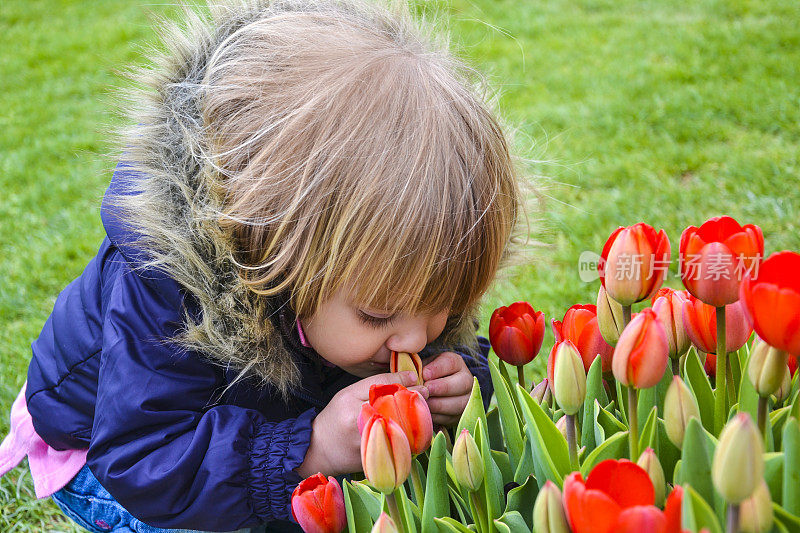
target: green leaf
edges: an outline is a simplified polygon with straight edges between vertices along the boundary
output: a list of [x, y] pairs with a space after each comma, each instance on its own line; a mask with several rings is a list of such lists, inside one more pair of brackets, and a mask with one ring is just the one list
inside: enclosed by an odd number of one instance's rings
[[560, 486], [563, 481], [563, 477], [570, 472], [570, 464], [568, 447], [565, 439], [553, 422], [541, 408], [525, 390], [517, 385], [517, 391], [526, 425], [526, 431], [534, 457], [534, 462], [542, 471], [536, 470], [536, 477], [541, 487], [547, 479], [552, 480]]
[[592, 468], [604, 460], [626, 458], [628, 455], [628, 431], [615, 433], [596, 448], [587, 456], [580, 468], [582, 474], [585, 478], [592, 469]]
[[680, 484], [690, 484], [704, 500], [710, 502], [714, 502], [714, 490], [711, 478], [711, 468], [714, 451], [710, 446], [703, 429], [695, 418], [691, 418], [686, 428], [682, 449], [680, 473], [676, 482]]
[[515, 404], [509, 384], [502, 376], [491, 360], [489, 360], [489, 366], [502, 428], [505, 445], [508, 452], [512, 468], [516, 469], [523, 451], [523, 446], [521, 413], [517, 412], [519, 408]]
[[773, 509], [775, 520], [781, 524], [785, 530], [791, 533], [800, 533], [800, 517], [791, 513], [773, 501]]
[[500, 518], [494, 520], [494, 527], [501, 533], [530, 533], [531, 529], [520, 513], [516, 511], [505, 512]]
[[[745, 377], [740, 384], [738, 399], [738, 408], [740, 412], [745, 412], [750, 414], [753, 421], [757, 420], [758, 400], [759, 396], [749, 379]], [[749, 363], [749, 357], [743, 349], [739, 354], [742, 368], [747, 368]]]
[[769, 421], [773, 434], [772, 436], [774, 444], [774, 450], [780, 450], [782, 441], [782, 432], [784, 425], [788, 418], [791, 407], [788, 405], [777, 410], [773, 411], [769, 414]]
[[602, 406], [609, 402], [602, 382], [602, 359], [596, 356], [591, 365], [587, 375], [586, 390], [586, 397], [583, 404], [583, 408], [581, 444], [586, 449], [586, 453], [590, 453], [597, 445], [600, 441], [595, 441], [595, 432], [587, 429], [594, 427], [594, 404], [597, 400]]
[[796, 419], [790, 418], [784, 426], [782, 439], [783, 443], [784, 460], [783, 477], [783, 508], [790, 513], [796, 515], [800, 515], [800, 428]]
[[779, 452], [764, 453], [764, 478], [769, 490], [772, 500], [776, 502], [782, 501], [783, 468], [784, 460], [784, 454]]
[[658, 428], [656, 432], [657, 435], [656, 440], [658, 446], [657, 451], [658, 456], [665, 474], [666, 481], [673, 484], [673, 479], [672, 474], [674, 470], [675, 466], [681, 455], [681, 451], [671, 442], [667, 436], [663, 420], [657, 417], [657, 422]]
[[[357, 533], [370, 530], [374, 523], [373, 518], [359, 495], [355, 491], [349, 481], [344, 480], [343, 485], [343, 492], [349, 533]], [[380, 505], [377, 499], [376, 503]]]
[[464, 411], [459, 421], [455, 435], [457, 437], [461, 434], [461, 430], [465, 428], [474, 436], [476, 423], [478, 419], [482, 420], [484, 429], [488, 426], [479, 384], [477, 378], [474, 378], [472, 392]]
[[744, 347], [743, 347], [735, 353], [730, 354], [729, 361], [729, 365], [730, 365], [735, 396], [738, 398], [738, 392], [740, 389], [742, 378], [742, 368], [747, 368], [746, 366], [742, 366], [742, 361], [740, 353], [746, 351]]
[[708, 503], [689, 485], [683, 485], [684, 495], [682, 503], [682, 527], [691, 531], [698, 531], [706, 527], [712, 533], [722, 533], [722, 529], [716, 515]]
[[686, 377], [686, 383], [694, 395], [698, 405], [700, 413], [702, 425], [710, 432], [714, 432], [714, 394], [707, 376], [699, 359], [696, 350], [692, 349], [688, 353], [684, 362], [684, 373]]
[[604, 431], [605, 438], [607, 438], [614, 433], [622, 431], [627, 431], [628, 427], [603, 408], [596, 404], [596, 423], [602, 427]]
[[356, 483], [352, 483], [351, 487], [360, 497], [362, 502], [366, 507], [372, 517], [373, 521], [377, 520], [381, 512], [381, 494], [376, 492], [367, 484], [368, 482], [364, 480]]
[[627, 398], [627, 392], [626, 387], [621, 384], [620, 382], [615, 380], [615, 384], [617, 392], [617, 398], [619, 401], [619, 410], [623, 423], [627, 429], [628, 424], [627, 411], [627, 403], [625, 399]]
[[507, 448], [504, 442], [504, 437], [498, 408], [495, 406], [489, 409], [486, 413], [488, 432], [488, 436], [491, 448], [494, 450], [500, 450], [505, 452]]
[[472, 533], [472, 531], [466, 526], [450, 517], [446, 517], [442, 518], [435, 518], [434, 520], [438, 528], [439, 532], [446, 533]]
[[656, 451], [657, 451], [656, 441], [657, 433], [657, 426], [656, 422], [657, 418], [657, 406], [654, 404], [645, 422], [639, 438], [639, 449], [640, 453], [649, 447]]
[[524, 483], [510, 491], [507, 496], [507, 502], [505, 512], [518, 511], [525, 521], [529, 529], [533, 530], [533, 520], [532, 522], [533, 509], [539, 490], [536, 480], [533, 476], [529, 476]]
[[498, 468], [501, 475], [501, 481], [503, 486], [513, 481], [513, 472], [511, 468], [509, 455], [505, 452], [494, 450], [496, 449], [491, 449], [491, 456]]
[[461, 523], [471, 523], [472, 519], [469, 506], [463, 498], [460, 492], [452, 485], [448, 484], [448, 488], [452, 503], [453, 502], [459, 516]]
[[595, 441], [598, 445], [606, 440], [606, 436], [605, 431], [602, 425], [598, 422], [598, 418], [599, 414], [602, 408], [596, 400], [593, 408], [592, 421], [591, 427], [584, 426], [584, 431], [588, 431], [590, 427], [593, 428], [594, 437]]
[[475, 439], [484, 462], [484, 480], [477, 492], [485, 503], [485, 507], [489, 524], [494, 519], [500, 516], [505, 506], [502, 476], [499, 469], [493, 460], [487, 437], [481, 420], [476, 423]]
[[447, 485], [446, 463], [447, 459], [445, 436], [441, 433], [437, 433], [430, 450], [428, 464], [422, 519], [422, 531], [431, 531], [435, 529], [434, 518], [449, 515], [451, 510], [447, 491], [441, 489]]
[[527, 480], [528, 477], [535, 475], [535, 468], [533, 460], [533, 455], [530, 443], [526, 435], [524, 438], [524, 444], [523, 453], [519, 465], [518, 465], [514, 475], [514, 481], [520, 484]]
[[[405, 492], [404, 486], [400, 485], [394, 492], [400, 517], [402, 524], [401, 526], [406, 533], [416, 533], [417, 529], [413, 509], [415, 507], [409, 500]], [[383, 511], [389, 513], [388, 504], [385, 497]]]

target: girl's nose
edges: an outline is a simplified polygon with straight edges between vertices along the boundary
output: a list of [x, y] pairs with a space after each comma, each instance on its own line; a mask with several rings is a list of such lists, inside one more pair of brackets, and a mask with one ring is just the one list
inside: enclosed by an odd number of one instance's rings
[[428, 343], [427, 332], [427, 326], [425, 321], [413, 321], [415, 322], [403, 325], [394, 332], [389, 338], [386, 343], [386, 347], [390, 350], [401, 352], [416, 353], [422, 351]]

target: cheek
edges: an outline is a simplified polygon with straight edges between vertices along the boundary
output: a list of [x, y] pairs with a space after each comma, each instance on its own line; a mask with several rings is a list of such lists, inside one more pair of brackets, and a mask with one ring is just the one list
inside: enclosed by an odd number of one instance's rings
[[362, 324], [345, 319], [340, 319], [333, 321], [327, 321], [323, 323], [311, 324], [308, 332], [309, 341], [317, 352], [326, 359], [335, 364], [356, 364], [371, 358], [380, 348], [385, 340], [385, 336], [380, 332]]

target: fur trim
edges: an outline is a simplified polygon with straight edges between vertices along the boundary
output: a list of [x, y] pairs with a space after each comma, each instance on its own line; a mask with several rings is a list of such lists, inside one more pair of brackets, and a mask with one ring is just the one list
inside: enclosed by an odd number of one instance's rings
[[[217, 220], [223, 204], [223, 193], [212, 165], [203, 158], [203, 128], [200, 112], [200, 96], [207, 63], [219, 44], [244, 25], [259, 18], [272, 4], [268, 1], [239, 1], [223, 7], [212, 6], [210, 17], [205, 17], [186, 7], [183, 27], [165, 20], [160, 32], [165, 51], [153, 54], [153, 65], [130, 74], [137, 86], [126, 92], [123, 100], [128, 124], [137, 124], [120, 133], [120, 150], [126, 163], [142, 176], [123, 193], [107, 199], [136, 239], [136, 247], [147, 252], [148, 259], [139, 265], [139, 269], [159, 269], [178, 282], [197, 303], [201, 313], [198, 321], [186, 314], [184, 328], [174, 340], [184, 348], [197, 351], [216, 364], [239, 371], [239, 377], [256, 377], [260, 386], [271, 385], [284, 395], [300, 382], [298, 367], [278, 327], [277, 312], [286, 305], [285, 301], [269, 300], [250, 291], [238, 276], [233, 256], [234, 244], [231, 236], [222, 231]], [[450, 319], [437, 345], [460, 345], [466, 352], [476, 347], [474, 314]], [[292, 2], [279, 2], [280, 9], [291, 9]]]

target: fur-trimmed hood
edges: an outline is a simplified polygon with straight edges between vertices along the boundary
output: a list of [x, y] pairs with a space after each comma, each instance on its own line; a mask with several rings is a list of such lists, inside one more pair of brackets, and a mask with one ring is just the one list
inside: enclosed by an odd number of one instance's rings
[[[220, 44], [237, 30], [275, 7], [276, 1], [240, 1], [212, 9], [208, 19], [187, 9], [183, 28], [168, 24], [161, 37], [165, 51], [155, 55], [152, 66], [131, 75], [137, 84], [125, 97], [127, 123], [133, 125], [119, 135], [121, 162], [103, 201], [102, 218], [110, 239], [144, 278], [156, 281], [165, 276], [175, 281], [196, 305], [198, 313], [185, 312], [185, 326], [176, 341], [186, 348], [196, 350], [217, 364], [240, 371], [241, 376], [256, 376], [262, 385], [272, 385], [284, 394], [300, 382], [298, 364], [276, 320], [280, 310], [288, 310], [288, 297], [268, 299], [251, 291], [239, 276], [233, 257], [235, 247], [232, 236], [222, 230], [217, 220], [223, 208], [223, 194], [215, 170], [201, 157], [203, 140], [200, 95], [206, 64]], [[436, 345], [461, 347], [462, 352], [477, 345], [473, 316], [452, 317]], [[280, 10], [292, 9], [293, 1], [279, 1]]]

